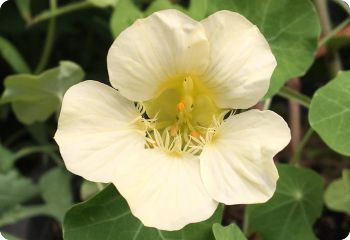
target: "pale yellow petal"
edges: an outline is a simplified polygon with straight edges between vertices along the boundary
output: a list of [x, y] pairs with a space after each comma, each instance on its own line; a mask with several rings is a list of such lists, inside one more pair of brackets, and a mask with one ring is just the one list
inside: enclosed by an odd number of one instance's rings
[[203, 25], [210, 43], [210, 60], [208, 69], [202, 77], [203, 80], [214, 93], [216, 97], [217, 104], [221, 107], [240, 109], [249, 108], [258, 102], [267, 92], [269, 85], [271, 76], [277, 63], [266, 40], [257, 27], [240, 14], [228, 11], [219, 11], [205, 19], [201, 22]]
[[146, 18], [138, 20], [131, 26], [119, 35], [110, 48], [107, 59], [108, 70], [111, 84], [120, 91], [122, 95], [133, 101], [145, 101], [155, 97], [156, 93], [164, 82], [176, 77], [189, 75], [193, 74], [198, 75], [203, 73], [207, 67], [209, 56], [209, 44], [203, 26], [199, 23], [180, 12], [175, 10], [163, 10], [155, 13]]
[[115, 168], [118, 167], [118, 162], [125, 159], [121, 159], [121, 155], [124, 158], [127, 152], [137, 151], [144, 148], [144, 134], [133, 121], [141, 116], [136, 109], [133, 102], [125, 99], [114, 89], [96, 81], [85, 81], [74, 86], [69, 89], [64, 96], [62, 107], [58, 122], [58, 128], [55, 135], [55, 139], [59, 146], [62, 157], [68, 170], [91, 181], [100, 182], [111, 182], [114, 176]]
[[149, 227], [154, 227], [163, 230], [177, 230], [182, 228], [189, 223], [199, 222], [208, 219], [215, 211], [217, 204], [208, 194], [201, 180], [200, 173], [199, 159], [189, 154], [179, 155], [170, 155], [157, 149], [148, 149], [137, 154], [139, 155], [131, 160], [125, 161], [118, 167], [117, 171], [116, 178], [113, 182], [129, 204], [132, 212], [135, 216], [141, 220], [143, 224]]
[[251, 110], [240, 114], [232, 116], [223, 123], [214, 138], [212, 143], [206, 145], [203, 150], [200, 156], [201, 162], [201, 175], [204, 183], [208, 191], [213, 198], [218, 201], [228, 205], [237, 204], [248, 204], [264, 202], [271, 198], [276, 188], [276, 184], [278, 177], [278, 173], [273, 160], [274, 155], [283, 149], [290, 142], [290, 129], [282, 117], [271, 111]]

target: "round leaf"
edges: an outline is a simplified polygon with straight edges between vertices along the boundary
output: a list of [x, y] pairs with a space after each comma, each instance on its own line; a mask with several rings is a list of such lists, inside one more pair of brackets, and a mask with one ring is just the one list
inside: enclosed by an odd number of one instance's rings
[[330, 184], [325, 193], [325, 202], [328, 208], [338, 211], [342, 211], [347, 213], [350, 214], [350, 170], [343, 170], [342, 177], [342, 178], [337, 180]]
[[143, 14], [133, 2], [132, 0], [119, 0], [118, 4], [117, 5], [114, 10], [114, 11], [110, 20], [110, 28], [112, 33], [114, 37], [116, 37], [125, 29], [138, 19], [143, 17]]
[[294, 167], [286, 165], [279, 165], [278, 169], [280, 177], [277, 184], [277, 188], [273, 197], [267, 202], [263, 204], [252, 205], [248, 207], [248, 210], [251, 230], [258, 232], [262, 237], [263, 240], [294, 240], [296, 239], [311, 240], [316, 238], [312, 230], [312, 226], [315, 221], [321, 214], [323, 203], [322, 199], [323, 195], [323, 183], [321, 177], [313, 171]]
[[131, 213], [127, 203], [117, 191], [113, 185], [109, 185], [102, 191], [87, 201], [76, 205], [68, 211], [65, 217], [63, 226], [64, 236], [64, 240], [73, 240], [82, 239], [86, 240], [107, 239], [142, 240], [215, 240], [211, 230], [213, 223], [221, 221], [222, 208], [219, 208], [213, 216], [209, 220], [195, 224], [190, 224], [180, 231], [168, 232], [146, 227], [136, 218]]
[[320, 34], [320, 27], [317, 14], [310, 0], [244, 0], [231, 0], [225, 1], [215, 0], [210, 3], [211, 13], [221, 9], [225, 9], [237, 12], [241, 14], [257, 25], [260, 30], [264, 35], [269, 43], [278, 63], [273, 75], [269, 90], [266, 96], [271, 96], [278, 92], [285, 82], [294, 77], [303, 75], [312, 63], [317, 46], [317, 42]]
[[40, 75], [20, 74], [7, 77], [4, 82], [5, 86], [5, 90], [1, 99], [0, 103], [11, 103], [14, 111], [18, 119], [25, 124], [30, 124], [36, 121], [44, 121], [60, 107], [61, 101], [66, 90], [71, 86], [81, 81], [84, 75], [83, 70], [75, 63], [67, 61], [60, 62], [60, 66], [46, 71]]
[[230, 225], [225, 227], [217, 223], [213, 225], [213, 232], [216, 240], [247, 240], [247, 239], [241, 231], [237, 225], [233, 224]]
[[350, 71], [345, 72], [340, 72], [336, 78], [318, 90], [314, 95], [311, 102], [309, 114], [309, 121], [312, 127], [321, 137], [328, 146], [339, 153], [350, 156], [350, 97], [349, 99], [350, 91]]

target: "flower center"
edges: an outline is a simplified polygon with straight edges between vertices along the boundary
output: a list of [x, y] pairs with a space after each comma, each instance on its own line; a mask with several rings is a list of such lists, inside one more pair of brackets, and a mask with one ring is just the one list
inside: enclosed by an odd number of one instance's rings
[[170, 80], [160, 87], [156, 98], [143, 103], [147, 114], [149, 118], [154, 119], [153, 129], [148, 134], [150, 139], [157, 143], [156, 146], [160, 145], [159, 141], [170, 143], [176, 141], [176, 144], [163, 147], [171, 152], [176, 151], [187, 151], [199, 146], [207, 137], [209, 130], [216, 126], [215, 120], [221, 116], [223, 111], [217, 107], [213, 99], [214, 94], [206, 87], [200, 79], [195, 76], [180, 76]]

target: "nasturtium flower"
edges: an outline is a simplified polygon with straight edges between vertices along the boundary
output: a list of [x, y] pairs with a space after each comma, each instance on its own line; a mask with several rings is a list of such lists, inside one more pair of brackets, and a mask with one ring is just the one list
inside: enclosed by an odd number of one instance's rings
[[239, 14], [228, 11], [220, 11], [199, 22], [175, 10], [165, 10], [153, 14], [146, 18], [138, 20], [119, 35], [110, 48], [107, 59], [110, 82], [113, 88], [96, 81], [85, 81], [70, 88], [65, 94], [55, 137], [66, 166], [70, 171], [91, 181], [108, 183], [112, 182], [127, 201], [133, 214], [145, 225], [164, 230], [179, 230], [187, 224], [205, 220], [212, 215], [220, 202], [228, 205], [266, 202], [274, 193], [278, 176], [273, 157], [290, 142], [290, 131], [284, 119], [272, 111], [250, 110], [237, 114], [235, 110], [249, 108], [256, 104], [267, 92], [276, 61], [266, 40], [257, 27]]

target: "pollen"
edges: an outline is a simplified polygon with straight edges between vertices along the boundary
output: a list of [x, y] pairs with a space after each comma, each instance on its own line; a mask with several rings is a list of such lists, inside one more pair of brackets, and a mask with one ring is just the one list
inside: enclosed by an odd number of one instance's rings
[[175, 125], [171, 127], [170, 130], [170, 134], [173, 138], [174, 137], [176, 136], [179, 129], [178, 126]]
[[198, 131], [192, 131], [190, 135], [195, 138], [199, 138], [201, 135]]
[[179, 102], [176, 106], [176, 108], [180, 111], [184, 111], [186, 107], [184, 102]]

